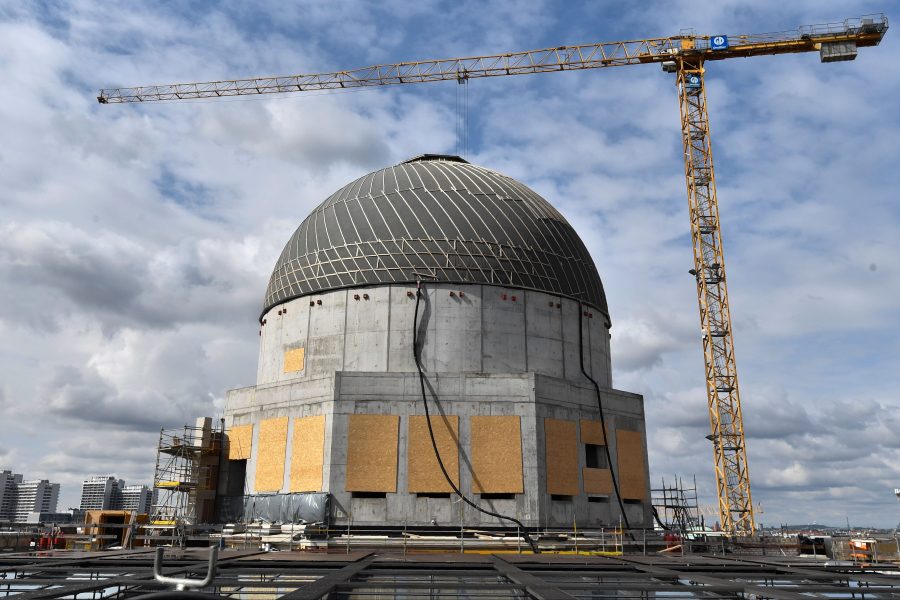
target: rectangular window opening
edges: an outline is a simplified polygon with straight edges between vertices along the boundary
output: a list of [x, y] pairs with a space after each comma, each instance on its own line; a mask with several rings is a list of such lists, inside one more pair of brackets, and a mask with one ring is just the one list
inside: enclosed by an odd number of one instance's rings
[[444, 492], [426, 492], [424, 493], [420, 492], [415, 495], [419, 498], [446, 499], [450, 499], [450, 493]]
[[591, 503], [608, 503], [609, 501], [609, 497], [607, 496], [589, 496], [588, 498], [588, 502]]
[[511, 493], [482, 493], [480, 495], [481, 499], [488, 500], [511, 500], [515, 499], [515, 494]]
[[573, 501], [573, 496], [569, 495], [551, 494], [551, 501], [560, 502], [569, 502]]
[[590, 468], [609, 469], [609, 464], [606, 452], [606, 447], [602, 445], [592, 444], [585, 444], [585, 467]]
[[232, 496], [242, 496], [244, 492], [247, 460], [242, 458], [241, 460], [229, 460], [227, 464], [227, 489], [225, 495]]
[[387, 497], [385, 492], [373, 492], [357, 491], [353, 491], [352, 494], [352, 498], [357, 499], [374, 499], [379, 498], [383, 499]]
[[638, 499], [623, 499], [624, 504], [635, 504], [637, 505], [642, 504], [642, 500]]

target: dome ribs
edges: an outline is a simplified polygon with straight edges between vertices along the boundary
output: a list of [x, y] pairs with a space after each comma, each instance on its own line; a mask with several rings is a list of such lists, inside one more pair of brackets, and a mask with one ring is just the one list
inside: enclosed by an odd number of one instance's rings
[[496, 172], [455, 158], [428, 155], [359, 177], [330, 196], [302, 222], [285, 247], [270, 278], [263, 314], [277, 304], [303, 295], [351, 286], [414, 282], [424, 272], [437, 281], [451, 283], [478, 283], [526, 288], [574, 298], [588, 303], [609, 316], [601, 280], [585, 245], [563, 216], [550, 204], [525, 185]]

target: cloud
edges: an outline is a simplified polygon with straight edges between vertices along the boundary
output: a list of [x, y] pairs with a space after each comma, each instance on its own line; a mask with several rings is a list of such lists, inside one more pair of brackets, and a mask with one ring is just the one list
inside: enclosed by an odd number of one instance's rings
[[[254, 282], [259, 287], [265, 278], [256, 265], [261, 245], [256, 239], [219, 240], [199, 239], [162, 246], [130, 238], [99, 228], [89, 231], [67, 223], [31, 221], [27, 223], [14, 222], [4, 227], [0, 241], [0, 280], [11, 289], [17, 289], [19, 299], [29, 298], [26, 305], [9, 305], [7, 309], [32, 323], [59, 321], [60, 313], [88, 312], [110, 330], [124, 326], [169, 327], [188, 321], [227, 321], [253, 312], [260, 299], [245, 282]], [[55, 307], [47, 310], [47, 301]]]
[[652, 315], [643, 319], [618, 321], [613, 336], [616, 349], [616, 368], [625, 371], [635, 371], [648, 369], [662, 364], [664, 354], [680, 348], [679, 340], [675, 338], [669, 329], [657, 321], [659, 315]]

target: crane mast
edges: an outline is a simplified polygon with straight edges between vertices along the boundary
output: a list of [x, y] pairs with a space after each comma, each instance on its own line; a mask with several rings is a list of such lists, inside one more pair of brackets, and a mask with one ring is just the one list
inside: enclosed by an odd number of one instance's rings
[[694, 267], [689, 271], [695, 276], [700, 315], [707, 397], [711, 434], [707, 437], [712, 441], [720, 518], [724, 531], [751, 534], [755, 527], [733, 339], [713, 163], [702, 60], [688, 60], [680, 59], [677, 70], [677, 83], [679, 94], [686, 184], [688, 195]]
[[628, 41], [578, 45], [475, 57], [393, 63], [326, 73], [120, 88], [100, 89], [97, 99], [102, 104], [191, 100], [265, 94], [305, 92], [590, 69], [652, 63], [661, 64], [664, 71], [675, 73], [680, 107], [685, 176], [688, 198], [693, 256], [691, 274], [695, 277], [700, 317], [709, 418], [713, 450], [719, 513], [723, 529], [733, 535], [752, 535], [755, 525], [735, 354], [713, 162], [704, 75], [706, 62], [733, 58], [818, 51], [822, 62], [853, 60], [859, 47], [878, 45], [889, 27], [886, 16], [879, 14], [827, 24], [807, 26], [785, 32], [723, 36], [684, 35]]

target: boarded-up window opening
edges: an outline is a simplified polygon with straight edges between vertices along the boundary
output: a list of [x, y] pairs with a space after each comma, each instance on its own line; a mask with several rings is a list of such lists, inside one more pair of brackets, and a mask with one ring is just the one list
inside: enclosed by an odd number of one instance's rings
[[251, 458], [253, 428], [253, 424], [233, 426], [228, 432], [229, 450], [229, 460], [245, 460]]
[[281, 490], [283, 485], [287, 443], [288, 417], [278, 417], [261, 421], [259, 430], [258, 441], [255, 488], [257, 492], [277, 492]]
[[516, 494], [524, 492], [523, 470], [520, 416], [470, 416], [471, 433], [470, 437], [472, 465], [472, 490], [478, 494]]
[[324, 455], [325, 415], [318, 415], [294, 419], [293, 445], [290, 470], [290, 492], [319, 492], [322, 488]]
[[544, 418], [546, 465], [546, 484], [548, 493], [562, 496], [570, 496], [578, 494], [579, 490], [578, 474], [579, 466], [577, 431], [578, 427], [576, 422], [549, 418]]
[[623, 500], [643, 500], [647, 497], [646, 474], [642, 433], [617, 429], [616, 434], [620, 494]]
[[[453, 490], [442, 472], [435, 456], [425, 416], [414, 415], [409, 417], [408, 426], [407, 473], [408, 491], [419, 495], [428, 494], [442, 494], [445, 498]], [[459, 487], [459, 425], [457, 416], [449, 415], [433, 415], [431, 419], [432, 429], [444, 466], [454, 483]]]
[[346, 477], [345, 491], [353, 492], [384, 492], [397, 493], [397, 471], [399, 428], [399, 416], [393, 415], [353, 414], [349, 416]]

